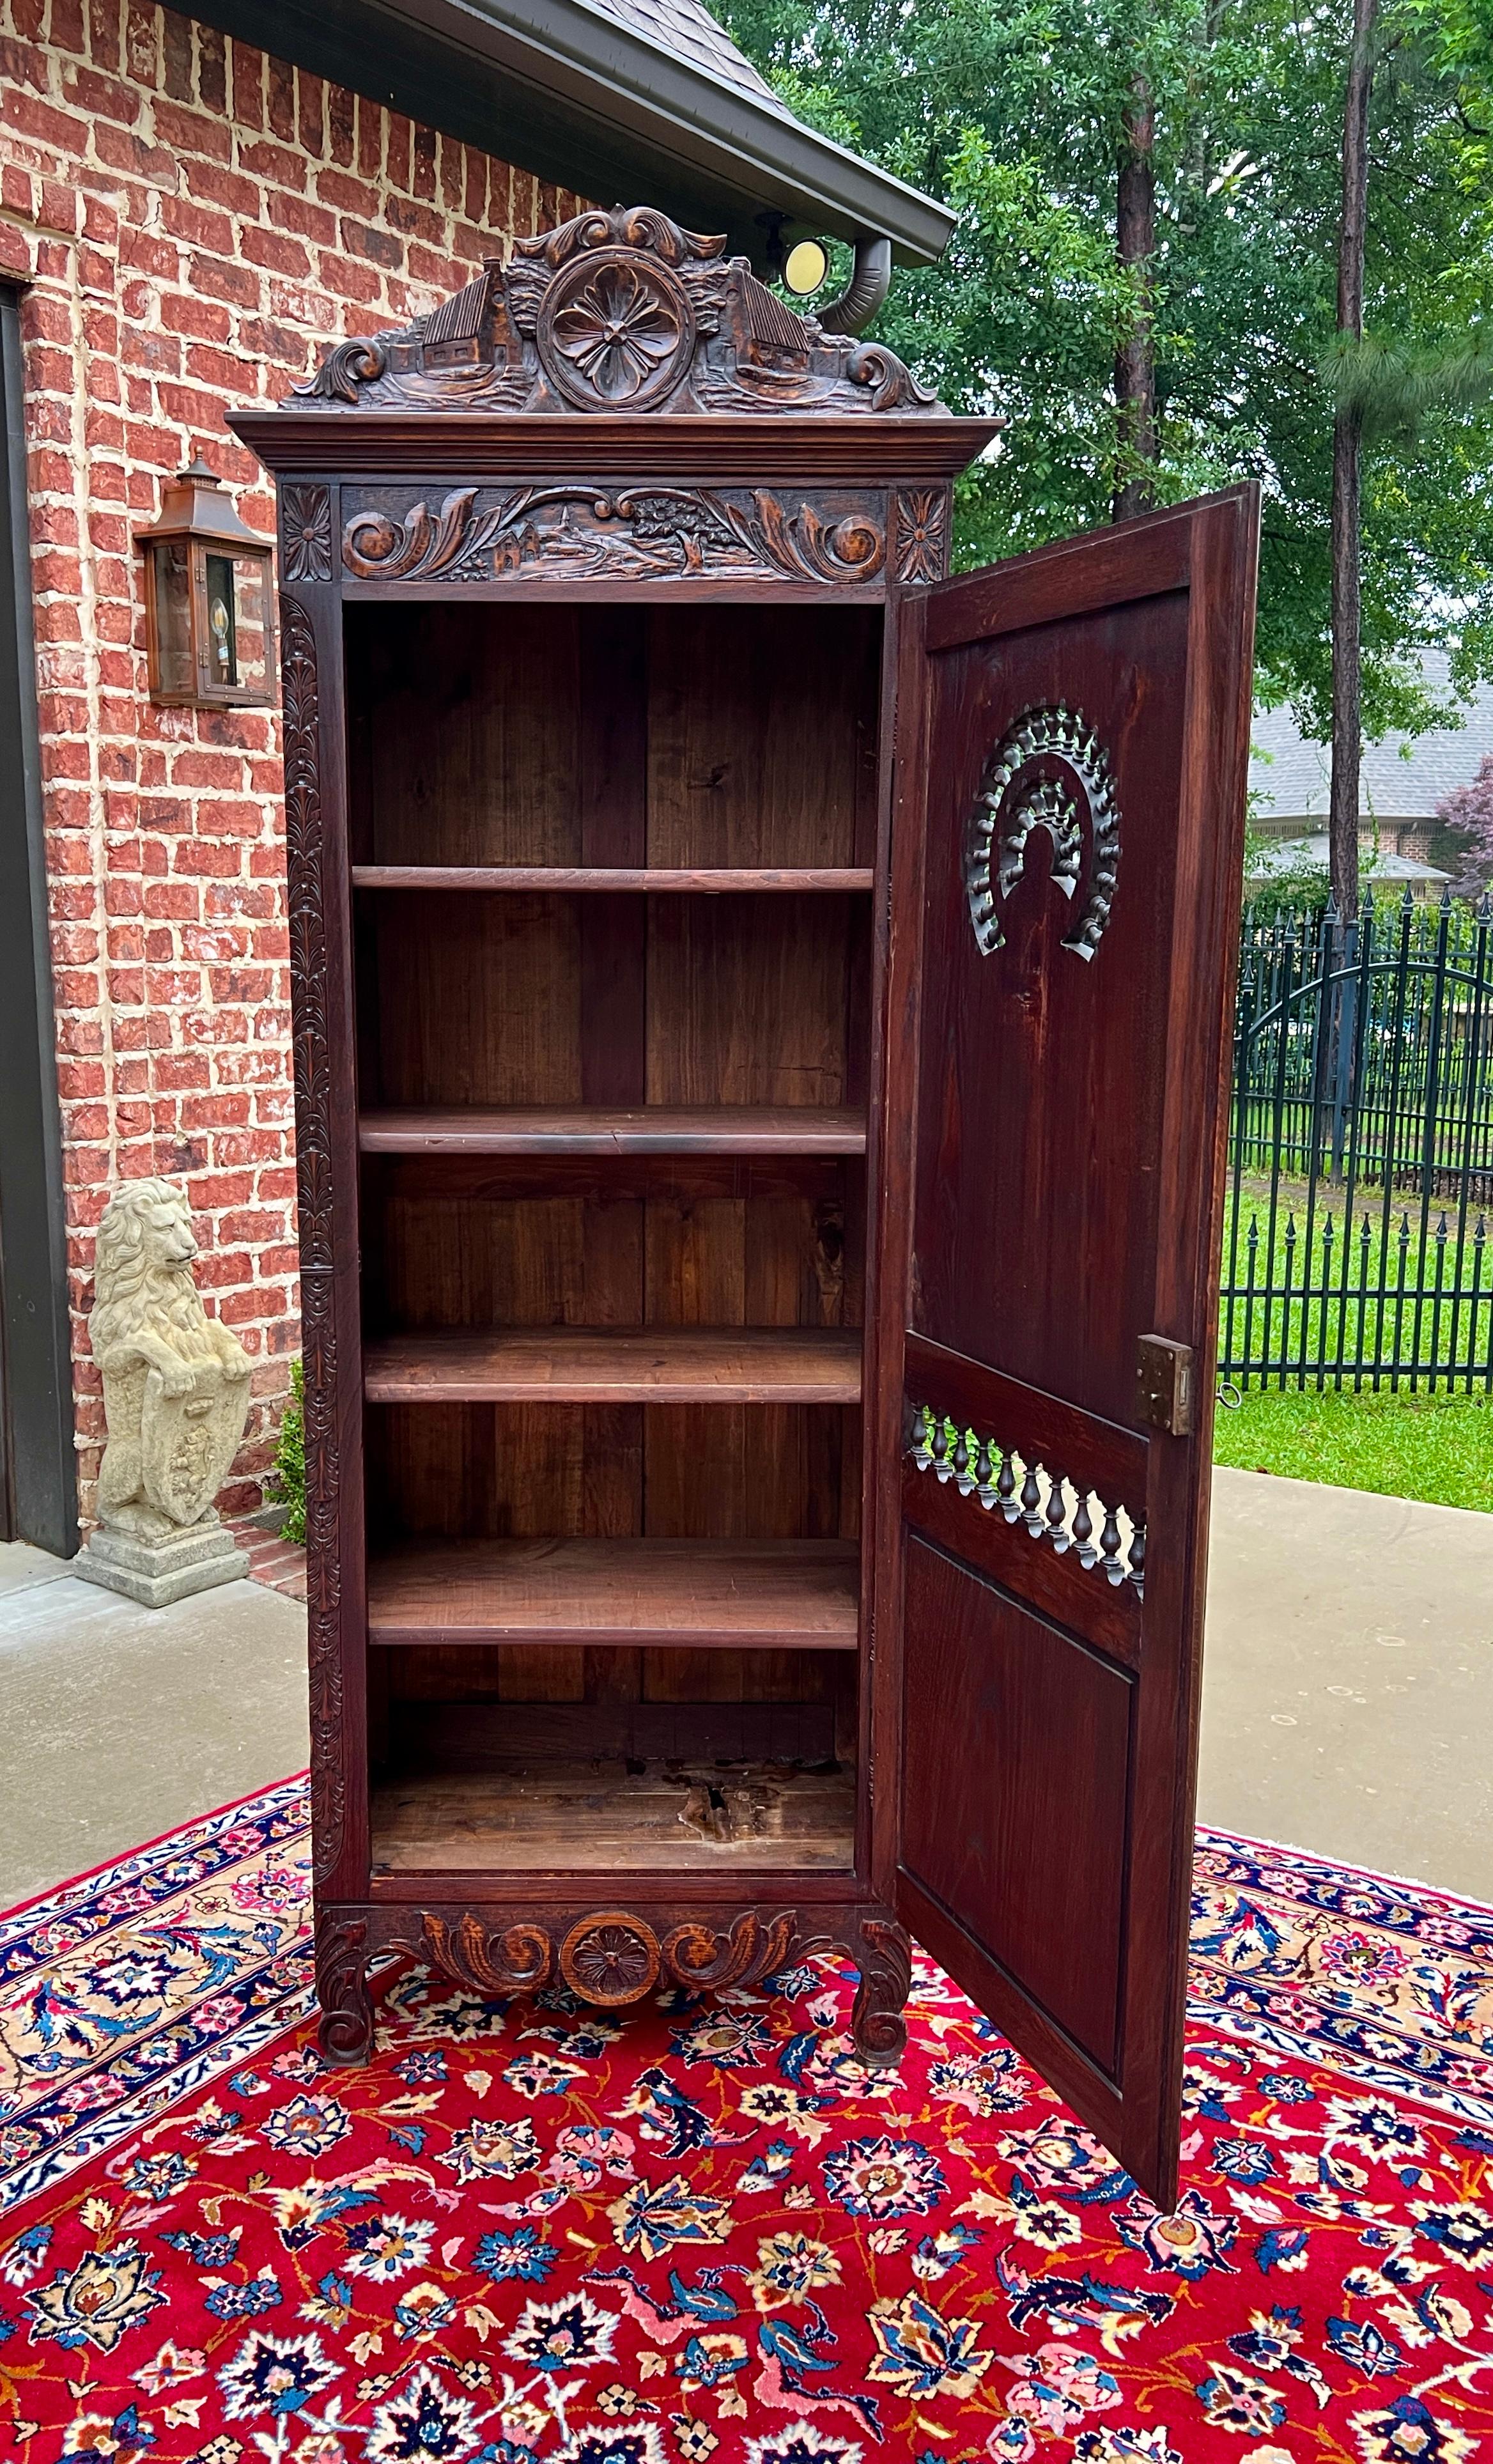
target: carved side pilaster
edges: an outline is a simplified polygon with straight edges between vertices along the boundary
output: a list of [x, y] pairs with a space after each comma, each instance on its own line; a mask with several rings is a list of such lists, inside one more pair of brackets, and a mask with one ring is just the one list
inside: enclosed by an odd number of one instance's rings
[[911, 1943], [903, 1928], [891, 1922], [867, 1916], [859, 1923], [860, 1979], [852, 2010], [852, 2037], [859, 2057], [867, 2064], [889, 2065], [898, 2062], [908, 2041], [904, 2010], [911, 1987]]
[[368, 2060], [373, 2041], [373, 2012], [367, 1978], [367, 1922], [343, 1910], [333, 1908], [320, 1911], [317, 1920], [315, 1948], [317, 1992], [321, 2013], [318, 2041], [325, 2060], [337, 2067], [360, 2066]]
[[293, 967], [293, 1045], [297, 1139], [297, 1184], [302, 1268], [307, 1271], [333, 1266], [332, 1075], [327, 1019], [327, 958], [324, 917], [324, 823], [319, 781], [318, 686], [315, 631], [308, 611], [296, 599], [285, 594], [281, 600], [284, 750], [290, 936]]
[[319, 784], [318, 697], [315, 632], [302, 604], [288, 596], [282, 599], [282, 654], [288, 866], [301, 1284], [314, 1881], [320, 1885], [334, 1873], [341, 1852], [346, 1811], [342, 1743], [343, 1692], [340, 1644], [339, 1458], [337, 1413], [337, 1343], [333, 1275], [332, 1070], [327, 1018], [323, 809]]

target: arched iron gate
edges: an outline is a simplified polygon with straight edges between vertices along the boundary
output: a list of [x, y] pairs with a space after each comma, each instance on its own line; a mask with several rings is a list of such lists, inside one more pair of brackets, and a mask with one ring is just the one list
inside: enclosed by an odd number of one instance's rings
[[1332, 905], [1316, 917], [1258, 923], [1245, 916], [1237, 1008], [1230, 1187], [1224, 1237], [1219, 1374], [1236, 1385], [1493, 1391], [1493, 1271], [1485, 1220], [1493, 1205], [1493, 903], [1486, 894], [1473, 915], [1444, 897], [1438, 910], [1416, 909], [1408, 892], [1397, 909], [1379, 910], [1369, 897], [1358, 919], [1343, 922]]

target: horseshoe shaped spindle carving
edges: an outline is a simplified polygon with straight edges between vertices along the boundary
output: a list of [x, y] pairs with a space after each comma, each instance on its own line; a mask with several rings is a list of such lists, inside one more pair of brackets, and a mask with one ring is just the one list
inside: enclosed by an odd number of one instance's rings
[[966, 829], [964, 880], [977, 943], [989, 956], [1005, 942], [999, 913], [1021, 877], [1032, 830], [1044, 829], [1051, 843], [1051, 880], [1071, 903], [1084, 876], [1087, 838], [1087, 892], [1062, 946], [1090, 961], [1109, 922], [1115, 889], [1120, 850], [1120, 819], [1109, 756], [1083, 715], [1059, 704], [1028, 708], [1006, 733], [989, 759]]

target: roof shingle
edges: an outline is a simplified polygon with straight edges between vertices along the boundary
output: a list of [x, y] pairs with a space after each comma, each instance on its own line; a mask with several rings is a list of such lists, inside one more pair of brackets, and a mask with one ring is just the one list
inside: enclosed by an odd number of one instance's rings
[[[1363, 749], [1359, 813], [1379, 822], [1431, 819], [1448, 793], [1473, 779], [1484, 755], [1493, 751], [1493, 684], [1483, 684], [1464, 706], [1463, 725], [1431, 730], [1411, 739], [1396, 734]], [[1253, 723], [1249, 785], [1262, 821], [1305, 820], [1328, 814], [1330, 775], [1330, 748], [1304, 737], [1286, 710], [1257, 712]], [[1444, 653], [1428, 652], [1422, 661], [1426, 684], [1438, 693], [1449, 693], [1449, 663]]]
[[625, 23], [677, 55], [681, 55], [721, 84], [792, 118], [779, 99], [700, 0], [587, 0], [599, 12]]

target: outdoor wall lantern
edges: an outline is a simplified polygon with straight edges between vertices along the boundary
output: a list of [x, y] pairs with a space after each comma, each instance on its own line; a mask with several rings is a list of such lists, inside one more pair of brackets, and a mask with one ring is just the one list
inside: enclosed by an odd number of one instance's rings
[[149, 690], [152, 701], [168, 706], [216, 707], [270, 704], [274, 698], [274, 649], [271, 540], [248, 530], [230, 497], [199, 455], [163, 493], [161, 517], [136, 538], [144, 550]]

